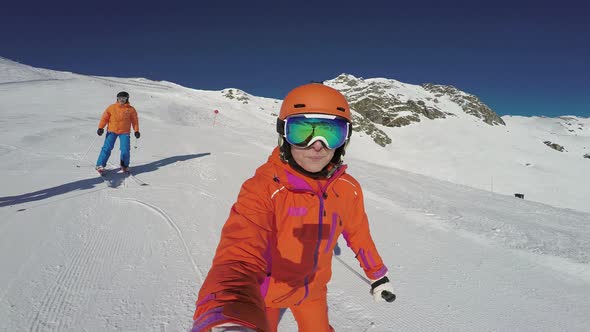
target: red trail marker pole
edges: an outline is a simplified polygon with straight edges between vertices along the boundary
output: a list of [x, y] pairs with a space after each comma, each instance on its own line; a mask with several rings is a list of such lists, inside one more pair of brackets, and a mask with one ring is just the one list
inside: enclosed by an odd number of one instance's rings
[[215, 126], [216, 120], [216, 118], [219, 112], [216, 108], [213, 112], [214, 112], [214, 117], [213, 126]]

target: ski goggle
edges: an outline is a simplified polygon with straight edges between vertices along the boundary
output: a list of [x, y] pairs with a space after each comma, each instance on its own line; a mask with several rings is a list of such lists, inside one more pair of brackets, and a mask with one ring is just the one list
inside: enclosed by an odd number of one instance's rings
[[300, 147], [308, 147], [319, 140], [329, 149], [335, 149], [344, 145], [351, 134], [349, 121], [333, 115], [317, 114], [294, 115], [285, 119], [284, 124], [283, 135], [288, 143]]

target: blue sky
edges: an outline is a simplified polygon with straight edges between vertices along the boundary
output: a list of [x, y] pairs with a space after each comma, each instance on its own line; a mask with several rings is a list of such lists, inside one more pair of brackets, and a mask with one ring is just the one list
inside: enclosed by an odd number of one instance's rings
[[195, 89], [216, 90], [230, 87], [242, 89], [254, 95], [281, 98], [293, 87], [314, 80], [328, 80], [344, 72], [363, 78], [384, 77], [415, 84], [427, 83], [448, 84], [476, 95], [500, 115], [574, 115], [590, 117], [589, 91], [590, 87], [590, 25], [583, 2], [555, 2], [550, 6], [544, 6], [542, 1], [524, 5], [496, 2], [486, 5], [471, 1], [423, 1], [398, 4], [392, 1], [319, 2], [213, 1], [174, 2], [149, 4], [131, 1], [123, 2], [100, 1], [87, 3], [58, 1], [48, 1], [32, 4], [23, 2], [4, 4], [0, 16], [0, 56], [33, 66], [93, 75], [146, 78], [171, 81]]

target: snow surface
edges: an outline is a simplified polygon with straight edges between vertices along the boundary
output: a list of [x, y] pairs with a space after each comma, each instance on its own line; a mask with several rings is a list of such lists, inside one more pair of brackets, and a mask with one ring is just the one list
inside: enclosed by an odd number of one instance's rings
[[[185, 331], [190, 327], [197, 293], [210, 265], [223, 224], [242, 184], [266, 158], [276, 143], [274, 122], [281, 101], [247, 95], [247, 102], [224, 98], [221, 91], [197, 91], [168, 82], [156, 82], [138, 78], [92, 77], [33, 68], [0, 58], [0, 267], [0, 331]], [[373, 303], [352, 253], [340, 239], [329, 288], [330, 320], [336, 331], [590, 331], [590, 220], [588, 170], [590, 162], [579, 155], [589, 149], [589, 119], [504, 117], [507, 127], [490, 127], [471, 117], [458, 117], [387, 130], [395, 142], [384, 149], [356, 132], [347, 155], [350, 173], [363, 184], [373, 237], [387, 265], [398, 297], [394, 303]], [[113, 174], [106, 183], [92, 170], [102, 141], [95, 133], [100, 114], [120, 90], [129, 91], [140, 116], [142, 139], [132, 141], [132, 178]], [[281, 331], [297, 331], [292, 315], [286, 313], [280, 326]], [[537, 141], [549, 139], [565, 146], [569, 152], [559, 153]], [[117, 147], [111, 157], [111, 167], [118, 162]], [[525, 193], [525, 201], [512, 196], [513, 192]]]

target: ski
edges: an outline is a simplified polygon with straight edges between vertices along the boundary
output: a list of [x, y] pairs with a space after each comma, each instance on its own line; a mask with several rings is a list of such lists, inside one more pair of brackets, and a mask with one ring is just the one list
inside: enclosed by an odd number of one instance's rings
[[122, 183], [115, 183], [118, 181], [114, 181], [107, 178], [109, 174], [113, 174], [122, 176], [123, 174], [125, 177], [125, 179], [130, 178], [139, 186], [148, 186], [149, 184], [133, 175], [129, 167], [125, 168], [122, 167], [118, 168], [108, 168], [95, 169], [101, 176], [105, 181], [109, 187], [117, 187]]
[[129, 177], [135, 181], [138, 185], [143, 186], [148, 186], [149, 184], [141, 180], [136, 177], [129, 171], [128, 172]]
[[117, 169], [119, 170], [111, 169], [103, 169], [102, 171], [98, 171], [108, 185], [112, 187], [116, 187], [119, 185], [113, 185], [114, 180], [113, 182], [107, 178], [109, 173], [112, 174], [120, 175], [124, 175], [126, 179], [129, 178], [133, 180], [137, 185], [142, 186], [148, 186], [149, 184], [133, 175], [129, 168], [125, 169]]

